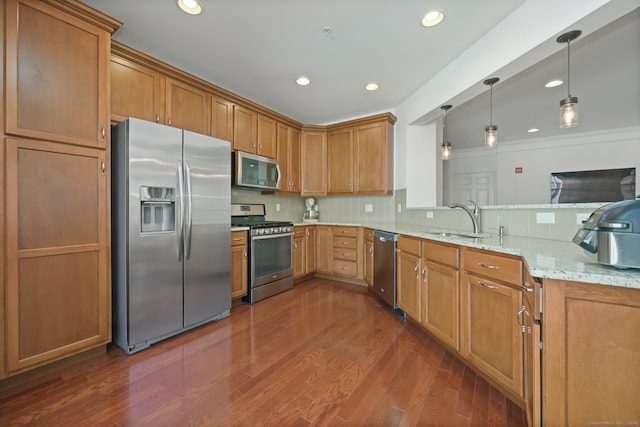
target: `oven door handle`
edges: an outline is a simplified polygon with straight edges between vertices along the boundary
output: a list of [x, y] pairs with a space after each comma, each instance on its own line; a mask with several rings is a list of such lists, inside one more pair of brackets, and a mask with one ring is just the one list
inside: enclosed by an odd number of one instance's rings
[[295, 234], [292, 232], [289, 233], [275, 234], [268, 235], [252, 236], [251, 237], [252, 240], [260, 240], [277, 238], [293, 236]]

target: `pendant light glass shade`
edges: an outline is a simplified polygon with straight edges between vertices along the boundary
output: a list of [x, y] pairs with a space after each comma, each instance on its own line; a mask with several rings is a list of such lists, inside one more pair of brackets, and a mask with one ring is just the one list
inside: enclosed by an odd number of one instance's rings
[[485, 128], [485, 147], [488, 148], [494, 148], [497, 144], [497, 126], [493, 125], [487, 125]]
[[576, 126], [578, 123], [578, 101], [577, 97], [570, 97], [564, 99], [560, 101], [560, 128], [570, 128]]
[[497, 145], [497, 133], [498, 127], [492, 123], [492, 91], [493, 85], [499, 81], [500, 78], [494, 77], [484, 81], [483, 83], [490, 86], [490, 124], [485, 126], [485, 148], [495, 148]]
[[447, 140], [447, 113], [450, 108], [452, 108], [452, 105], [444, 105], [439, 108], [445, 111], [445, 116], [443, 120], [443, 131], [442, 154], [442, 160], [450, 160], [451, 156], [451, 144]]
[[565, 33], [558, 37], [556, 41], [559, 43], [567, 43], [567, 59], [568, 64], [567, 69], [567, 97], [560, 101], [560, 128], [570, 128], [576, 126], [578, 123], [578, 98], [571, 95], [570, 86], [570, 42], [574, 40], [583, 33], [579, 30], [574, 30], [569, 32]]
[[447, 142], [443, 142], [442, 145], [442, 160], [450, 160], [451, 158], [451, 144]]

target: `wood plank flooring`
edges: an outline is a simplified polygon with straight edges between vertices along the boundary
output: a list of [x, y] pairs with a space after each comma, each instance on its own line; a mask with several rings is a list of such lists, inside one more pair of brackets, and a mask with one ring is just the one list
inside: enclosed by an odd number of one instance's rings
[[522, 426], [526, 424], [523, 411], [413, 324], [399, 317], [364, 288], [321, 279], [315, 279], [298, 285], [292, 290], [252, 305], [235, 306], [230, 317], [157, 344], [129, 357], [113, 345], [106, 354], [65, 369], [45, 383], [0, 401], [0, 425], [85, 426], [231, 426]]

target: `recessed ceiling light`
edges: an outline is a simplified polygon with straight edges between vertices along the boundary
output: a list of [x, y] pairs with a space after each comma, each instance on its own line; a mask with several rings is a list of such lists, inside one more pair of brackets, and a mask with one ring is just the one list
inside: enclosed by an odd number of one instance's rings
[[527, 132], [530, 133], [534, 133], [539, 131], [539, 129], [537, 128], [531, 128], [530, 130], [529, 128]]
[[377, 83], [371, 82], [372, 83], [368, 83], [365, 87], [366, 90], [370, 91], [374, 91], [378, 89], [379, 89], [379, 85]]
[[421, 21], [421, 24], [425, 27], [432, 27], [439, 24], [444, 18], [444, 13], [439, 10], [429, 10], [424, 16]]
[[546, 88], [550, 88], [559, 86], [563, 84], [563, 81], [561, 80], [552, 80], [548, 82], [545, 85]]
[[201, 6], [197, 0], [178, 0], [178, 4], [181, 10], [188, 14], [195, 15], [199, 15], [202, 11], [202, 10]]
[[310, 84], [310, 79], [306, 77], [302, 76], [296, 80], [296, 83], [301, 86], [305, 86]]

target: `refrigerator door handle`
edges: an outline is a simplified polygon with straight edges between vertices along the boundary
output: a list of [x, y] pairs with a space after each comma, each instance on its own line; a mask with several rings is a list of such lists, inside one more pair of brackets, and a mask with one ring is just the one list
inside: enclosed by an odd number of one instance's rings
[[177, 260], [182, 262], [183, 258], [184, 241], [183, 228], [183, 197], [184, 199], [183, 190], [184, 186], [183, 179], [183, 172], [182, 161], [177, 161], [177, 188], [178, 192], [176, 200], [177, 205], [176, 208], [176, 242]]
[[186, 227], [184, 240], [185, 244], [185, 260], [189, 260], [191, 251], [192, 229], [192, 189], [191, 168], [189, 163], [185, 161], [185, 184], [186, 210], [186, 214], [184, 219]]

